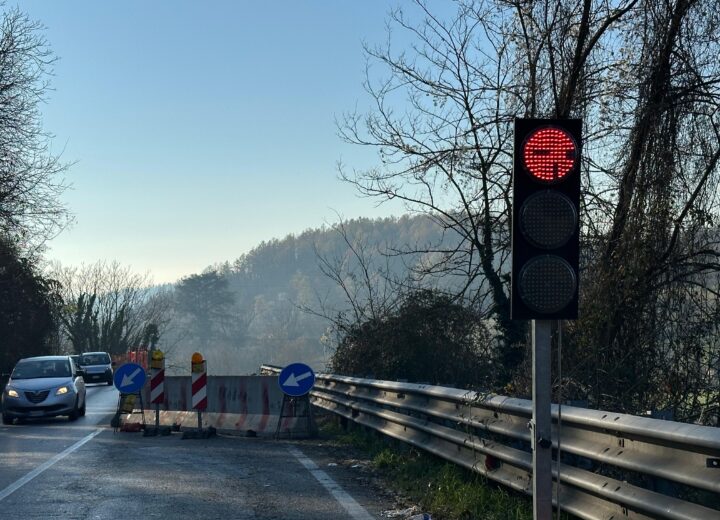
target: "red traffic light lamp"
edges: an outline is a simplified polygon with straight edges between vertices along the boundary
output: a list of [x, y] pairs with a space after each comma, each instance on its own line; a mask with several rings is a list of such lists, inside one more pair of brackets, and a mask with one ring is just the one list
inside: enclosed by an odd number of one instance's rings
[[522, 159], [524, 168], [537, 180], [547, 183], [557, 182], [565, 178], [567, 174], [571, 172], [577, 163], [578, 153], [578, 147], [573, 137], [565, 128], [550, 125], [535, 129], [526, 139], [522, 146]]

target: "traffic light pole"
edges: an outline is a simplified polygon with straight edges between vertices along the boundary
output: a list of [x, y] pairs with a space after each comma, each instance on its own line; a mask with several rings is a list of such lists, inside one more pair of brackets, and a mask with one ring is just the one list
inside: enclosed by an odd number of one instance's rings
[[551, 320], [532, 320], [532, 344], [533, 370], [531, 438], [533, 458], [533, 504], [534, 520], [552, 520], [552, 476], [551, 407]]
[[552, 520], [552, 497], [551, 328], [554, 320], [574, 320], [578, 318], [579, 286], [582, 123], [581, 119], [534, 119], [515, 118], [513, 160], [512, 258], [510, 317], [514, 320], [531, 320], [533, 365], [531, 439], [533, 459], [533, 508], [535, 520]]

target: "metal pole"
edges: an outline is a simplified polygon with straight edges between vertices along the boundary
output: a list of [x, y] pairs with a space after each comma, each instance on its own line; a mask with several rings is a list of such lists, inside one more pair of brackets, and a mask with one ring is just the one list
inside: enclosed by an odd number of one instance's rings
[[551, 320], [532, 320], [533, 373], [531, 438], [533, 455], [533, 504], [534, 520], [552, 520], [552, 475], [551, 471], [552, 457], [551, 426]]
[[158, 432], [159, 430], [159, 412], [160, 404], [158, 403], [156, 403], [155, 410], [156, 413], [155, 418], [155, 427]]
[[202, 413], [199, 409], [197, 413], [198, 415], [198, 431], [201, 431], [202, 429]]

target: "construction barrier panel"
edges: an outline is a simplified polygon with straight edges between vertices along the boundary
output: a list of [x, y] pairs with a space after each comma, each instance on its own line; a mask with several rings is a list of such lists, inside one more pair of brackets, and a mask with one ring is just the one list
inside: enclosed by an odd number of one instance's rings
[[152, 351], [152, 354], [150, 364], [150, 402], [153, 404], [161, 404], [165, 401], [164, 392], [165, 362], [163, 352], [159, 350]]
[[[283, 393], [278, 384], [277, 376], [207, 376], [207, 408], [203, 410], [203, 427], [212, 427], [220, 432], [273, 436], [278, 426], [283, 398]], [[160, 403], [160, 424], [166, 426], [178, 425], [182, 428], [197, 428], [197, 412], [192, 407], [191, 376], [166, 376], [164, 380], [164, 402]], [[297, 419], [293, 417], [283, 417], [282, 431], [293, 433], [297, 428]], [[143, 402], [150, 403], [150, 387], [147, 383], [143, 389]]]
[[150, 403], [155, 404], [161, 404], [165, 402], [164, 385], [164, 368], [162, 369], [151, 369], [150, 386]]
[[192, 396], [192, 408], [198, 410], [207, 410], [207, 377], [206, 360], [199, 363], [192, 363], [191, 384]]

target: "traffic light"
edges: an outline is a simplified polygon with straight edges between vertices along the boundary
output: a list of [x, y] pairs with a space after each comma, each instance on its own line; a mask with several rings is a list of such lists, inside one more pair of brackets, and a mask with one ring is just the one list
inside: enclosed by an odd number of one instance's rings
[[515, 119], [514, 152], [512, 241], [511, 319], [576, 319], [578, 312], [579, 237], [580, 171], [581, 135], [582, 121], [575, 119], [554, 120], [548, 119]]

